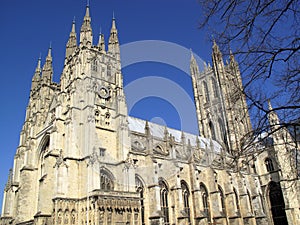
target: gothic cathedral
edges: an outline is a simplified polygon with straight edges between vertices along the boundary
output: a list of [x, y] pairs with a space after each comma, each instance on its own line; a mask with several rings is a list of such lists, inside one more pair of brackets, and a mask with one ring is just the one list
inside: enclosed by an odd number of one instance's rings
[[[123, 86], [118, 35], [115, 18], [113, 19], [107, 47], [101, 33], [97, 46], [93, 44], [93, 37], [89, 7], [87, 6], [80, 33], [78, 44], [74, 21], [66, 47], [65, 61], [59, 84], [53, 81], [52, 55], [50, 47], [43, 67], [40, 58], [33, 77], [29, 101], [26, 111], [26, 117], [20, 136], [20, 143], [15, 154], [13, 168], [10, 172], [5, 189], [0, 225], [58, 225], [62, 224], [95, 225], [202, 225], [210, 224], [231, 225], [300, 225], [299, 196], [299, 180], [294, 172], [294, 163], [286, 164], [288, 147], [284, 144], [292, 138], [286, 130], [274, 130], [273, 144], [252, 146], [261, 150], [261, 155], [239, 159], [234, 158], [251, 134], [252, 130], [245, 97], [242, 93], [242, 82], [238, 65], [232, 53], [228, 63], [224, 64], [222, 54], [215, 42], [212, 46], [212, 66], [206, 66], [201, 72], [192, 53], [190, 67], [200, 136], [187, 133], [128, 116]], [[278, 122], [278, 116], [274, 113], [269, 118], [270, 124]], [[294, 180], [293, 186], [289, 185], [288, 180]]]

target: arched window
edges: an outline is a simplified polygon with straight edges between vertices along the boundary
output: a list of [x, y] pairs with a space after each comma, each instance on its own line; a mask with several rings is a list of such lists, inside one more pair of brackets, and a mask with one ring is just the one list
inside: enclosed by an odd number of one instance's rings
[[204, 212], [207, 217], [209, 223], [211, 220], [210, 212], [209, 197], [208, 192], [204, 184], [202, 182], [200, 185], [200, 192], [202, 200], [203, 208], [203, 210]]
[[270, 172], [274, 171], [274, 168], [272, 160], [270, 158], [266, 158], [265, 161], [266, 168], [268, 172]]
[[187, 213], [188, 218], [188, 222], [189, 224], [191, 223], [190, 218], [190, 214], [189, 199], [189, 195], [190, 195], [188, 187], [185, 181], [181, 181], [182, 197], [183, 195], [184, 208], [186, 215]]
[[204, 80], [203, 85], [203, 86], [205, 97], [205, 102], [208, 103], [209, 103], [210, 100], [209, 93], [207, 84]]
[[[136, 191], [139, 193], [140, 197], [141, 213], [141, 225], [145, 225], [145, 214], [144, 197], [144, 188], [143, 184], [141, 180], [138, 176], [135, 177]], [[135, 223], [138, 224], [138, 222]]]
[[103, 169], [101, 169], [100, 172], [100, 189], [103, 190], [107, 191], [112, 190], [113, 190], [113, 179], [111, 174], [107, 171]]
[[219, 196], [220, 194], [221, 209], [222, 211], [220, 212], [224, 213], [225, 216], [226, 214], [226, 209], [225, 200], [225, 196], [223, 191], [221, 187], [222, 186], [218, 186]]
[[50, 142], [50, 138], [51, 137], [48, 136], [44, 137], [44, 138], [42, 142], [42, 147], [40, 153], [40, 177], [43, 177], [46, 173], [45, 168], [45, 164], [44, 157], [45, 153], [49, 151]]
[[272, 216], [274, 225], [288, 225], [285, 209], [285, 205], [283, 196], [280, 184], [271, 181], [268, 186], [269, 192], [269, 200], [271, 208]]
[[166, 184], [163, 180], [159, 180], [160, 194], [160, 202], [161, 208], [164, 218], [164, 225], [169, 225], [169, 215], [168, 194], [169, 192]]
[[218, 93], [217, 84], [214, 78], [212, 76], [211, 78], [211, 82], [213, 90], [214, 96], [216, 99], [218, 97]]
[[91, 67], [92, 71], [93, 71], [97, 72], [98, 68], [98, 64], [97, 59], [94, 59], [92, 62]]
[[214, 126], [211, 120], [209, 123], [210, 132], [211, 134], [211, 138], [214, 140], [216, 140], [216, 138]]
[[235, 188], [233, 188], [234, 196], [235, 194], [235, 199], [236, 209], [238, 213], [240, 212], [239, 199], [237, 192]]

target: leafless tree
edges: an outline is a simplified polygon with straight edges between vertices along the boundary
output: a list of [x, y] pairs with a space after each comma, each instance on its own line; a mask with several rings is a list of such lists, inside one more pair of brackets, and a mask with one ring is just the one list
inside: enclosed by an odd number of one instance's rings
[[200, 20], [200, 28], [208, 30], [211, 37], [217, 41], [223, 53], [228, 54], [229, 49], [233, 52], [239, 64], [244, 84], [244, 88], [243, 92], [246, 94], [254, 124], [253, 125], [255, 131], [260, 132], [265, 131], [267, 122], [267, 116], [270, 112], [266, 99], [271, 99], [274, 106], [273, 108], [284, 121], [281, 126], [299, 126], [299, 121], [300, 101], [300, 0], [294, 0], [199, 0], [203, 10]]

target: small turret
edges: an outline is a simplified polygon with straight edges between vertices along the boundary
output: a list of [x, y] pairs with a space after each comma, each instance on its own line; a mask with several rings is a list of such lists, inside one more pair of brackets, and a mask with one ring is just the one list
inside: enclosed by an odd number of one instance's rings
[[37, 67], [36, 67], [34, 75], [32, 79], [31, 92], [35, 90], [39, 83], [41, 79], [41, 57], [39, 57]]
[[75, 21], [74, 19], [72, 23], [72, 27], [69, 37], [69, 39], [66, 46], [66, 59], [71, 55], [72, 55], [77, 47], [77, 38], [75, 28]]
[[80, 36], [80, 46], [84, 46], [89, 47], [91, 46], [93, 42], [93, 38], [91, 24], [91, 19], [89, 11], [89, 7], [87, 4], [86, 8], [86, 12], [85, 14], [83, 23], [81, 27]]
[[45, 84], [51, 84], [52, 80], [53, 73], [52, 60], [52, 50], [51, 45], [48, 50], [48, 54], [46, 58], [46, 61], [43, 67], [42, 72], [42, 82]]
[[108, 46], [108, 52], [111, 53], [116, 56], [117, 59], [120, 59], [120, 50], [119, 46], [118, 35], [116, 27], [116, 22], [114, 17], [113, 17], [111, 30], [110, 33], [109, 41]]

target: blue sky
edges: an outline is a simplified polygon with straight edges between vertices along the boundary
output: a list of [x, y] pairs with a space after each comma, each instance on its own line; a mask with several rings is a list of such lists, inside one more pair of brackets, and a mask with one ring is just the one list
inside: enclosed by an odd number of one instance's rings
[[[1, 136], [0, 145], [1, 160], [0, 165], [0, 204], [2, 200], [3, 190], [6, 182], [9, 168], [13, 166], [13, 157], [19, 142], [19, 136], [25, 117], [25, 111], [28, 101], [32, 77], [40, 54], [44, 63], [48, 48], [51, 42], [54, 71], [54, 81], [58, 82], [62, 71], [65, 53], [65, 47], [70, 31], [73, 18], [75, 17], [77, 35], [79, 31], [85, 11], [86, 1], [72, 0], [12, 0], [0, 2], [0, 43], [1, 103], [0, 132]], [[198, 29], [198, 21], [200, 17], [201, 9], [196, 0], [118, 0], [90, 0], [90, 9], [95, 44], [97, 43], [100, 30], [104, 33], [107, 44], [113, 11], [116, 19], [120, 44], [122, 45], [138, 41], [151, 40], [163, 41], [177, 44], [179, 48], [191, 49], [206, 61], [211, 61], [211, 45], [208, 34]], [[181, 112], [169, 98], [176, 97], [176, 93], [185, 92], [192, 100], [193, 96], [191, 78], [176, 65], [163, 63], [158, 60], [154, 62], [143, 62], [131, 64], [123, 68], [124, 86], [130, 83], [145, 77], [163, 77], [168, 87], [165, 92], [169, 95], [153, 96], [141, 96], [139, 101], [130, 109], [130, 115], [153, 121], [159, 121], [172, 127], [194, 133], [197, 132], [195, 123], [185, 127], [180, 123]], [[189, 56], [185, 60], [179, 61], [188, 67]], [[154, 82], [146, 84], [154, 89], [158, 87]], [[195, 112], [188, 112], [192, 115], [191, 121], [195, 121]], [[178, 99], [179, 102], [191, 100]], [[131, 95], [132, 90], [128, 89]]]

